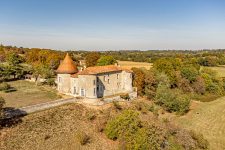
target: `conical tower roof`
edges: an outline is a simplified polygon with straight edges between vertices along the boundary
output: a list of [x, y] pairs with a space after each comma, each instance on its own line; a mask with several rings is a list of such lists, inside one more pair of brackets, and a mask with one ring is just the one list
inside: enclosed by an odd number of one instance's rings
[[64, 57], [64, 59], [60, 64], [57, 70], [56, 71], [57, 73], [66, 74], [73, 74], [78, 72], [77, 66], [76, 66], [71, 58], [67, 52], [65, 59]]

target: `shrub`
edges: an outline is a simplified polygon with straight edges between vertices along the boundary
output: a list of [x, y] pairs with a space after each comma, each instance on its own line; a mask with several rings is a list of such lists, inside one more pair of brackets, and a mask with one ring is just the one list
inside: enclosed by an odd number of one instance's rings
[[202, 77], [198, 76], [196, 79], [196, 81], [191, 84], [192, 87], [194, 91], [195, 92], [199, 94], [204, 94], [206, 90], [205, 87], [205, 83]]
[[0, 84], [0, 91], [6, 91], [10, 89], [11, 88], [9, 84], [5, 82], [4, 82]]
[[45, 84], [51, 86], [56, 86], [55, 79], [54, 78], [50, 78], [46, 80], [43, 84]]
[[197, 147], [203, 149], [209, 149], [209, 142], [205, 139], [204, 138], [202, 134], [197, 134], [196, 132], [192, 131], [190, 133], [192, 137], [197, 143]]
[[89, 141], [90, 143], [90, 136], [88, 136], [85, 132], [81, 131], [78, 131], [77, 135], [76, 136], [77, 139], [81, 145], [84, 145], [88, 143]]
[[140, 150], [158, 150], [162, 149], [166, 139], [166, 132], [159, 126], [155, 124], [151, 124], [146, 127], [139, 129], [137, 133], [136, 133], [134, 137], [134, 141], [132, 145], [131, 145], [126, 146], [131, 148], [129, 149]]
[[126, 139], [135, 134], [140, 127], [141, 126], [141, 122], [138, 116], [139, 114], [136, 112], [132, 110], [124, 110], [122, 113], [107, 123], [105, 130], [105, 135], [106, 133], [107, 137], [114, 140], [120, 138], [124, 137]]
[[189, 80], [185, 79], [186, 78], [181, 78], [178, 82], [177, 84], [179, 89], [180, 89], [184, 92], [188, 93], [189, 92], [193, 92], [193, 90], [191, 86], [190, 87], [190, 83]]
[[181, 76], [187, 79], [192, 83], [192, 82], [196, 81], [196, 79], [199, 73], [197, 69], [195, 67], [191, 66], [186, 66], [182, 68], [181, 71]]
[[164, 107], [167, 111], [172, 112], [176, 112], [180, 114], [182, 114], [188, 111], [189, 109], [190, 101], [189, 97], [185, 95], [180, 93], [180, 92], [175, 90], [171, 90], [171, 89], [164, 85], [159, 85], [157, 89], [156, 97], [155, 99], [157, 104], [158, 104]]
[[196, 149], [196, 142], [192, 137], [188, 131], [184, 129], [179, 129], [176, 133], [175, 135], [177, 143], [178, 143], [184, 147], [184, 149], [190, 150], [192, 149]]
[[121, 94], [120, 97], [121, 98], [125, 100], [130, 100], [130, 97], [128, 93], [124, 93], [126, 94]]
[[89, 112], [87, 115], [87, 119], [90, 120], [90, 121], [95, 119], [96, 117], [96, 116], [93, 112]]
[[122, 108], [118, 101], [113, 101], [113, 105], [117, 110], [121, 110]]
[[149, 107], [146, 103], [142, 102], [136, 102], [135, 104], [135, 108], [139, 111], [140, 111], [144, 114], [146, 114], [148, 110], [148, 106]]

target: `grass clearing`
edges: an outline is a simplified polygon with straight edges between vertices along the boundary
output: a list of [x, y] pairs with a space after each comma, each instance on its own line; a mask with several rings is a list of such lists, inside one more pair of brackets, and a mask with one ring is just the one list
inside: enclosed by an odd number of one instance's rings
[[209, 68], [217, 72], [219, 77], [225, 77], [225, 66], [219, 66], [215, 67], [206, 67], [204, 68]]
[[132, 67], [141, 68], [143, 67], [147, 69], [149, 69], [154, 65], [151, 63], [143, 62], [139, 62], [125, 61], [117, 61], [119, 65], [128, 69], [131, 69]]
[[6, 107], [13, 107], [17, 108], [19, 107], [31, 105], [45, 102], [55, 100], [60, 98], [60, 97], [57, 93], [57, 91], [47, 86], [39, 86], [35, 85], [35, 83], [23, 80], [19, 80], [15, 81], [7, 82], [11, 86], [17, 89], [15, 90], [17, 91], [7, 93], [3, 92], [0, 92], [0, 96], [1, 96], [5, 99], [6, 103]]
[[195, 106], [194, 110], [190, 111], [187, 115], [179, 117], [176, 119], [177, 123], [183, 127], [194, 130], [195, 131], [203, 134], [205, 138], [209, 141], [210, 145], [210, 149], [215, 150], [224, 150], [225, 148], [225, 101], [225, 97], [223, 97], [216, 100], [209, 102], [202, 103], [200, 102]]

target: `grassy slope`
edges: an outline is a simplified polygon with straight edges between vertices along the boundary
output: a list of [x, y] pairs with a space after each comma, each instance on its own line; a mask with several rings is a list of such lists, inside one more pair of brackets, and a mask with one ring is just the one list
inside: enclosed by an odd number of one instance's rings
[[[32, 114], [24, 117], [21, 123], [14, 127], [8, 128], [1, 130], [3, 140], [0, 133], [0, 145], [1, 149], [6, 150], [10, 149], [25, 150], [57, 150], [61, 149], [70, 150], [76, 150], [80, 149], [85, 150], [105, 150], [103, 149], [112, 150], [117, 149], [117, 142], [107, 139], [103, 133], [97, 131], [95, 127], [96, 120], [91, 121], [87, 119], [87, 113], [93, 112], [97, 114], [97, 110], [88, 109], [82, 105], [76, 104], [71, 104], [58, 107], [37, 113]], [[91, 137], [90, 141], [87, 145], [81, 146], [78, 141], [76, 137], [77, 131], [83, 131], [87, 133]]]
[[17, 108], [23, 106], [31, 105], [58, 99], [61, 98], [57, 95], [56, 91], [48, 87], [40, 86], [36, 86], [35, 83], [30, 82], [22, 80], [20, 80], [16, 81], [8, 82], [11, 86], [16, 88], [17, 90], [18, 91], [8, 93], [0, 92], [0, 96], [1, 96], [5, 99], [6, 103], [6, 107], [15, 107]]
[[143, 67], [147, 69], [150, 69], [152, 67], [152, 63], [140, 62], [125, 61], [118, 61], [118, 63], [119, 65], [128, 69], [132, 69], [130, 68], [135, 67], [139, 68]]
[[209, 102], [201, 103], [193, 110], [188, 113], [188, 114], [177, 119], [178, 123], [182, 126], [188, 128], [188, 129], [192, 129], [203, 134], [206, 139], [210, 142], [211, 149], [213, 150], [218, 149], [216, 150], [221, 150], [225, 149], [225, 96], [214, 101]]

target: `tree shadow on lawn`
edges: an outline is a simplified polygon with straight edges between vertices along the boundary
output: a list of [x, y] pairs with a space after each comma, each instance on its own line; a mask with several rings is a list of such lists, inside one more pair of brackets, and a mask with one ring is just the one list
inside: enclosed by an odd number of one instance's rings
[[13, 107], [5, 107], [3, 110], [3, 118], [0, 119], [0, 128], [16, 126], [18, 124], [22, 122], [22, 116], [23, 118], [26, 114], [27, 116], [27, 112], [24, 111]]

